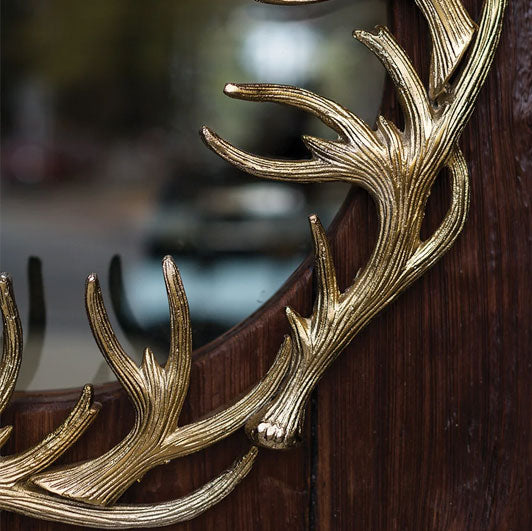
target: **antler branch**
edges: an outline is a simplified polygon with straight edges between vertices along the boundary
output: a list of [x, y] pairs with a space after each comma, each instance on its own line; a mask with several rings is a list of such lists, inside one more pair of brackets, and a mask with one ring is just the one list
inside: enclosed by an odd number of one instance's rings
[[[251, 392], [227, 409], [185, 427], [177, 428], [177, 411], [162, 422], [158, 407], [168, 405], [169, 398], [173, 399], [173, 407], [180, 410], [185, 396], [190, 369], [190, 334], [187, 303], [179, 274], [171, 259], [167, 257], [163, 265], [170, 306], [172, 335], [171, 352], [164, 369], [158, 366], [148, 348], [141, 368], [136, 367], [116, 340], [105, 311], [97, 278], [90, 275], [87, 285], [87, 307], [96, 338], [106, 357], [138, 408], [135, 428], [138, 437], [128, 438], [132, 451], [130, 457], [135, 467], [135, 454], [141, 462], [145, 457], [144, 472], [155, 466], [153, 449], [142, 445], [138, 435], [142, 426], [150, 423], [162, 425], [165, 435], [158, 450], [163, 461], [198, 450], [227, 436], [241, 426], [251, 413], [263, 405], [279, 385], [289, 366], [290, 343], [286, 341], [269, 373]], [[121, 505], [112, 507], [92, 506], [39, 491], [34, 484], [46, 481], [47, 475], [35, 475], [46, 468], [75, 443], [94, 419], [101, 406], [93, 401], [92, 386], [86, 385], [79, 400], [65, 421], [53, 432], [34, 447], [18, 454], [0, 457], [0, 509], [13, 511], [37, 518], [101, 528], [159, 527], [194, 518], [228, 495], [250, 470], [259, 451], [254, 446], [227, 470], [189, 495], [164, 503], [144, 505]], [[0, 413], [7, 405], [16, 383], [21, 361], [23, 340], [21, 326], [10, 277], [0, 273], [0, 306], [3, 324], [3, 354], [0, 363]], [[104, 494], [110, 490], [106, 482], [106, 471], [112, 479], [112, 461], [98, 459], [91, 462], [98, 470], [93, 479], [101, 480]], [[0, 449], [8, 439], [12, 426], [0, 428]], [[123, 483], [115, 481], [115, 489], [124, 492]], [[158, 386], [161, 377], [167, 377], [162, 388]], [[130, 484], [121, 474], [121, 481]], [[81, 465], [81, 476], [86, 469]], [[168, 375], [162, 375], [162, 371], [169, 371]], [[121, 454], [117, 448], [114, 455]], [[93, 493], [102, 495], [97, 489]]]
[[172, 501], [160, 503], [140, 505], [118, 505], [111, 507], [92, 506], [61, 498], [37, 491], [25, 484], [14, 489], [5, 489], [0, 486], [0, 509], [21, 513], [34, 518], [104, 529], [116, 529], [161, 527], [189, 520], [198, 516], [219, 502], [234, 490], [251, 469], [258, 453], [257, 447], [253, 447], [227, 470], [192, 493]]
[[259, 177], [280, 180], [291, 180], [299, 182], [322, 182], [334, 180], [346, 180], [356, 183], [374, 193], [374, 184], [370, 177], [385, 162], [385, 154], [374, 131], [353, 113], [328, 99], [306, 90], [290, 86], [267, 84], [227, 84], [223, 91], [230, 97], [252, 101], [272, 102], [297, 107], [313, 114], [339, 134], [339, 141], [331, 142], [304, 136], [304, 140], [314, 156], [311, 160], [291, 161], [282, 161], [250, 154], [233, 146], [204, 126], [202, 136], [207, 145], [223, 158], [241, 169]]
[[102, 406], [93, 402], [93, 395], [92, 386], [86, 385], [83, 390], [77, 404], [63, 423], [42, 441], [32, 448], [17, 455], [5, 457], [0, 457], [0, 487], [13, 486], [50, 465], [78, 440], [92, 422]]
[[[355, 37], [373, 51], [386, 68], [397, 90], [405, 120], [403, 132], [382, 117], [378, 118], [376, 132], [342, 107], [302, 89], [267, 85], [230, 85], [229, 95], [257, 101], [271, 101], [293, 105], [314, 113], [341, 135], [337, 142], [305, 138], [313, 157], [310, 161], [276, 161], [243, 153], [204, 128], [204, 141], [216, 152], [245, 171], [263, 177], [298, 181], [343, 180], [368, 188], [377, 203], [380, 227], [374, 252], [351, 286], [343, 294], [338, 292], [332, 259], [324, 231], [316, 217], [310, 219], [315, 251], [319, 291], [312, 315], [306, 319], [288, 308], [287, 315], [291, 328], [293, 365], [286, 383], [274, 400], [251, 418], [246, 425], [247, 432], [256, 443], [271, 448], [285, 448], [297, 443], [301, 433], [305, 407], [312, 390], [327, 367], [368, 321], [433, 264], [449, 248], [463, 226], [468, 208], [469, 188], [467, 167], [456, 142], [468, 118], [491, 63], [500, 31], [505, 2], [501, 0], [487, 0], [470, 57], [438, 107], [433, 106], [425, 89], [406, 54], [386, 28], [379, 27], [375, 34], [357, 30]], [[441, 169], [449, 167], [452, 181], [452, 205], [440, 226], [427, 241], [421, 242], [420, 229], [426, 203], [433, 183]], [[432, 32], [434, 48], [439, 53], [450, 45], [441, 32]], [[437, 92], [442, 86], [432, 83], [431, 88]]]
[[[18, 454], [0, 457], [0, 488], [12, 487], [37, 472], [47, 467], [68, 449], [84, 432], [94, 419], [100, 408], [100, 404], [93, 404], [92, 386], [86, 386], [82, 391], [79, 401], [63, 424], [34, 447]], [[13, 392], [20, 368], [23, 340], [19, 315], [13, 292], [11, 278], [3, 272], [0, 276], [0, 306], [2, 311], [3, 329], [3, 355], [0, 364], [0, 413], [4, 410]], [[11, 426], [0, 428], [0, 448], [6, 443], [12, 430]]]
[[178, 418], [188, 389], [190, 372], [191, 338], [188, 303], [178, 270], [170, 256], [163, 259], [163, 270], [169, 302], [171, 326], [171, 340], [170, 353], [164, 368], [159, 365], [150, 349], [146, 348], [141, 366], [137, 367], [121, 346], [112, 329], [104, 304], [100, 287], [96, 276], [92, 275], [88, 278], [86, 301], [89, 318], [97, 344], [119, 380], [125, 388], [135, 408], [135, 423], [131, 431], [120, 443], [100, 457], [81, 464], [70, 465], [36, 475], [31, 478], [34, 484], [57, 495], [92, 504], [107, 505], [114, 503], [135, 480], [140, 480], [147, 471], [172, 459], [198, 451], [226, 437], [242, 426], [253, 412], [264, 405], [273, 394], [288, 370], [290, 349], [288, 341], [281, 348], [276, 360], [263, 380], [244, 397], [223, 411], [186, 426], [178, 427]]
[[459, 0], [415, 0], [428, 22], [433, 44], [429, 82], [429, 97], [434, 100], [446, 90], [446, 85], [472, 40], [476, 26]]

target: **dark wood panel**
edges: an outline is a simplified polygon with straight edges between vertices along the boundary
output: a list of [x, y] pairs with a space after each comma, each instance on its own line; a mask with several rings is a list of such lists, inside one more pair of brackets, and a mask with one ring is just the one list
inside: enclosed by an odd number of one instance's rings
[[[471, 210], [465, 230], [451, 251], [429, 272], [368, 327], [339, 358], [318, 388], [317, 435], [317, 529], [527, 530], [532, 528], [531, 420], [532, 416], [530, 317], [530, 210], [529, 195], [532, 139], [531, 62], [531, 33], [530, 2], [510, 1], [503, 36], [494, 67], [461, 142], [471, 173], [472, 187]], [[416, 65], [427, 75], [427, 27], [411, 1], [399, 0], [391, 6], [391, 24], [400, 42], [405, 44]], [[342, 278], [346, 281], [359, 264], [358, 245], [366, 246], [367, 214], [363, 199], [354, 202], [357, 232], [346, 234], [340, 249], [351, 248], [354, 259], [341, 262]], [[433, 193], [429, 224], [434, 226], [448, 200], [448, 189], [440, 182]], [[397, 110], [387, 96], [384, 114], [397, 117]], [[466, 4], [475, 17], [479, 13], [481, 2], [472, 0]]]

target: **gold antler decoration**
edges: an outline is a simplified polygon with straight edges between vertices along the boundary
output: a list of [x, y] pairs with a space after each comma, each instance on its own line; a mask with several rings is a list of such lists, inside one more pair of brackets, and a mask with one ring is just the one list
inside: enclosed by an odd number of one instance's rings
[[[304, 137], [313, 158], [299, 161], [280, 161], [243, 152], [204, 127], [202, 134], [208, 146], [229, 162], [258, 177], [301, 182], [342, 180], [362, 186], [370, 192], [377, 205], [380, 228], [374, 252], [351, 286], [340, 293], [325, 232], [316, 215], [310, 218], [319, 288], [311, 317], [303, 317], [287, 307], [291, 336], [286, 337], [268, 374], [248, 394], [233, 405], [192, 424], [179, 427], [178, 418], [189, 386], [191, 343], [188, 303], [177, 268], [169, 256], [162, 263], [169, 303], [171, 327], [171, 351], [163, 368], [148, 347], [140, 367], [136, 366], [119, 343], [110, 325], [96, 275], [87, 279], [86, 308], [96, 342], [135, 406], [135, 424], [127, 436], [107, 453], [91, 461], [47, 470], [50, 465], [83, 434], [97, 414], [100, 406], [92, 401], [92, 386], [84, 387], [79, 401], [63, 424], [35, 447], [17, 455], [0, 457], [0, 508], [43, 519], [104, 528], [155, 527], [192, 519], [228, 495], [250, 470], [258, 451], [256, 446], [215, 479], [189, 495], [169, 502], [147, 505], [113, 505], [124, 491], [151, 468], [214, 444], [243, 426], [255, 445], [271, 448], [289, 448], [300, 440], [307, 399], [320, 377], [340, 352], [375, 315], [440, 258], [460, 234], [468, 211], [469, 187], [467, 166], [457, 143], [488, 72], [501, 31], [505, 0], [486, 0], [477, 29], [458, 0], [416, 0], [428, 21], [433, 44], [429, 90], [425, 89], [403, 49], [386, 28], [380, 26], [375, 34], [357, 30], [354, 35], [382, 61], [395, 84], [405, 120], [403, 131], [379, 115], [376, 131], [342, 106], [306, 90], [289, 86], [260, 84], [227, 84], [224, 93], [235, 98], [286, 104], [311, 112], [340, 135], [335, 141]], [[5, 408], [13, 391], [21, 361], [22, 331], [9, 277], [3, 274], [0, 278], [0, 301], [4, 329], [3, 356], [0, 365], [0, 412]], [[452, 204], [438, 229], [424, 242], [419, 237], [426, 202], [438, 172], [447, 166], [452, 180]], [[0, 428], [0, 447], [8, 440], [12, 427]], [[275, 0], [269, 3], [297, 4], [311, 2]]]
[[[469, 190], [467, 166], [456, 143], [469, 117], [491, 60], [499, 34], [504, 2], [487, 0], [473, 48], [454, 85], [434, 105], [404, 51], [385, 27], [378, 27], [376, 34], [355, 30], [354, 37], [367, 46], [383, 63], [396, 87], [405, 122], [403, 132], [379, 115], [375, 131], [350, 111], [327, 99], [300, 88], [277, 85], [227, 85], [224, 92], [233, 98], [286, 104], [311, 112], [339, 134], [339, 140], [328, 141], [306, 136], [303, 140], [313, 155], [309, 161], [279, 161], [246, 153], [228, 143], [205, 127], [202, 132], [207, 145], [222, 157], [238, 167], [258, 177], [303, 182], [342, 180], [359, 185], [368, 190], [376, 202], [380, 224], [376, 247], [368, 263], [345, 293], [338, 292], [333, 263], [323, 229], [315, 216], [310, 218], [314, 242], [319, 290], [312, 315], [307, 319], [288, 308], [287, 314], [292, 330], [292, 355], [294, 360], [288, 381], [276, 398], [246, 424], [247, 433], [259, 445], [271, 448], [287, 448], [297, 443], [300, 437], [306, 404], [312, 390], [327, 367], [370, 319], [433, 264], [452, 244], [461, 230], [468, 210]], [[452, 204], [440, 226], [428, 240], [420, 241], [420, 228], [430, 190], [440, 170], [447, 166], [452, 178]], [[445, 33], [433, 32], [434, 49], [451, 48], [450, 41], [442, 37]], [[434, 87], [444, 85], [446, 78], [442, 77]], [[430, 18], [432, 26], [438, 24], [437, 18]], [[443, 74], [438, 74], [433, 68], [431, 79]]]
[[[193, 518], [228, 495], [249, 471], [257, 454], [257, 448], [253, 447], [228, 470], [190, 495], [162, 504], [105, 507], [113, 502], [136, 480], [153, 467], [210, 446], [242, 427], [249, 416], [269, 400], [285, 376], [289, 365], [290, 340], [286, 341], [266, 376], [246, 395], [230, 407], [191, 424], [177, 427], [178, 417], [188, 388], [190, 369], [191, 339], [188, 305], [178, 269], [170, 257], [163, 259], [163, 270], [169, 302], [171, 321], [171, 350], [164, 369], [157, 363], [151, 350], [146, 348], [141, 368], [136, 366], [121, 347], [109, 323], [96, 275], [88, 276], [86, 291], [86, 307], [96, 342], [135, 406], [136, 417], [134, 427], [121, 443], [97, 459], [78, 465], [63, 467], [39, 474], [75, 443], [98, 413], [101, 405], [92, 403], [92, 386], [85, 387], [78, 403], [64, 423], [35, 447], [19, 455], [0, 457], [0, 508], [50, 520], [106, 528], [150, 527], [169, 524]], [[3, 318], [4, 348], [0, 372], [0, 412], [4, 409], [13, 391], [20, 366], [22, 347], [22, 332], [10, 278], [4, 274], [0, 278], [0, 303]], [[8, 440], [12, 426], [0, 430], [0, 447]], [[59, 494], [62, 498], [46, 493], [43, 489]]]

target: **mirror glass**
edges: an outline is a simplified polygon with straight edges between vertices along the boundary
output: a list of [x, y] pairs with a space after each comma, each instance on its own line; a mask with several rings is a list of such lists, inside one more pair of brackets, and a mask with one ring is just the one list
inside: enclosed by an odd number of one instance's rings
[[341, 103], [372, 124], [375, 119], [383, 90], [384, 71], [374, 57], [352, 38], [352, 30], [386, 23], [385, 4], [380, 0], [365, 1], [339, 0], [308, 6], [269, 6], [246, 0], [163, 0], [158, 2], [35, 0], [2, 3], [2, 120], [0, 269], [11, 273], [25, 332], [25, 350], [18, 388], [30, 390], [75, 387], [87, 382], [101, 383], [113, 379], [92, 338], [84, 310], [84, 280], [90, 271], [98, 274], [116, 332], [131, 356], [138, 360], [144, 347], [149, 344], [164, 358], [168, 336], [168, 310], [160, 264], [163, 256], [171, 253], [180, 268], [190, 304], [195, 348], [201, 346], [241, 321], [274, 294], [310, 250], [307, 216], [314, 212], [328, 225], [347, 193], [346, 184], [298, 185], [261, 181], [236, 170], [206, 149], [196, 131], [205, 123], [227, 140], [251, 152], [283, 158], [305, 158], [309, 156], [300, 138], [303, 133], [334, 139], [334, 133], [306, 113], [278, 105], [231, 100], [221, 93], [225, 82], [270, 82], [303, 86]]

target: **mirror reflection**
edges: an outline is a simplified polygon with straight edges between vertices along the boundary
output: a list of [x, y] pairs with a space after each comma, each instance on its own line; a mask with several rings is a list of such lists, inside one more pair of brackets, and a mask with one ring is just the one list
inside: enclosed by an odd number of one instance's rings
[[282, 106], [234, 101], [221, 94], [228, 81], [284, 83], [301, 86], [338, 101], [372, 124], [382, 96], [384, 73], [377, 60], [350, 36], [354, 27], [369, 28], [386, 22], [383, 1], [333, 1], [309, 6], [287, 7], [262, 5], [248, 0], [193, 0], [149, 2], [105, 1], [28, 0], [2, 3], [2, 92], [0, 269], [12, 273], [25, 333], [25, 352], [17, 389], [44, 389], [74, 387], [90, 381], [98, 383], [113, 379], [91, 336], [84, 310], [84, 280], [89, 272], [98, 273], [114, 325], [129, 354], [139, 356], [149, 343], [163, 358], [167, 350], [168, 312], [160, 264], [163, 255], [172, 254], [181, 271], [190, 304], [195, 348], [201, 346], [244, 319], [276, 292], [310, 250], [307, 216], [315, 212], [328, 225], [348, 191], [345, 185], [323, 184], [296, 186], [259, 180], [236, 170], [212, 154], [199, 140], [197, 130], [204, 123], [243, 149], [274, 157], [305, 158], [309, 156], [300, 138], [304, 133], [333, 139], [333, 133], [308, 114]]

